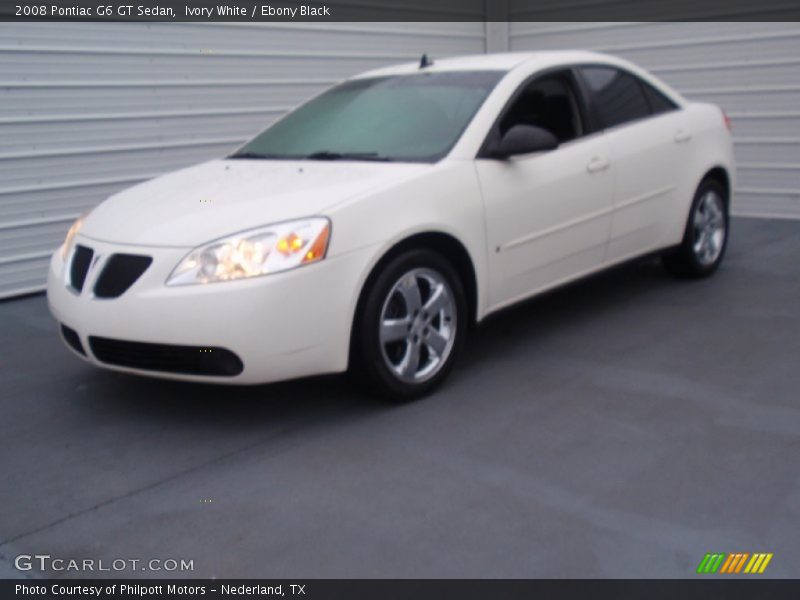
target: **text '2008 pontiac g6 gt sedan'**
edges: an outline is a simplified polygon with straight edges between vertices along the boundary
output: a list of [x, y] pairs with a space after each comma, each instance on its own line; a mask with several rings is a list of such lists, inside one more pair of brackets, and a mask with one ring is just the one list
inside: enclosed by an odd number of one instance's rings
[[260, 383], [353, 369], [385, 397], [401, 400], [425, 395], [447, 376], [471, 326], [500, 308], [639, 255], [661, 252], [666, 268], [679, 275], [702, 278], [715, 272], [725, 253], [734, 170], [728, 120], [718, 107], [688, 101], [645, 71], [616, 58], [582, 51], [491, 55], [420, 62], [369, 72], [344, 81], [280, 119], [230, 156], [171, 173], [115, 194], [76, 222], [50, 263], [48, 301], [68, 347], [95, 365], [138, 374], [207, 382]]

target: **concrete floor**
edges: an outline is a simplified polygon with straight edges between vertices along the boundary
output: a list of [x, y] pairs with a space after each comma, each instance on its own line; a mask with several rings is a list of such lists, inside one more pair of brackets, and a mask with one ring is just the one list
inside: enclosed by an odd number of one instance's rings
[[800, 222], [736, 219], [727, 261], [714, 279], [696, 282], [677, 281], [665, 275], [653, 260], [630, 265], [561, 290], [491, 318], [476, 334], [448, 383], [437, 395], [413, 405], [385, 407], [355, 393], [341, 377], [329, 377], [246, 389], [175, 384], [102, 372], [83, 364], [62, 347], [42, 296], [0, 303], [0, 576], [13, 575], [12, 558], [22, 553], [68, 558], [193, 558], [197, 577], [687, 577], [706, 552], [775, 552], [766, 575], [800, 577]]

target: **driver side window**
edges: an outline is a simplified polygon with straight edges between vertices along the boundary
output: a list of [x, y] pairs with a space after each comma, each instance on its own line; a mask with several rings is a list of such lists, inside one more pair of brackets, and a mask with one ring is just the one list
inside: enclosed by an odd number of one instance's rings
[[530, 125], [540, 127], [549, 131], [557, 138], [560, 144], [576, 139], [584, 134], [584, 128], [572, 79], [567, 72], [555, 72], [536, 79], [525, 87], [500, 121], [499, 128], [501, 137], [514, 125]]

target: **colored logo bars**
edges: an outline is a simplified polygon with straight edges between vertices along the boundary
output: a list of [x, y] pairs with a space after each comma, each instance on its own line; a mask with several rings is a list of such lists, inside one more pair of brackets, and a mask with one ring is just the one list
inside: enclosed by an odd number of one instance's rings
[[760, 574], [764, 572], [773, 557], [773, 553], [732, 553], [728, 554], [724, 553], [707, 553], [698, 566], [696, 572], [699, 574], [736, 574], [740, 573], [749, 574]]

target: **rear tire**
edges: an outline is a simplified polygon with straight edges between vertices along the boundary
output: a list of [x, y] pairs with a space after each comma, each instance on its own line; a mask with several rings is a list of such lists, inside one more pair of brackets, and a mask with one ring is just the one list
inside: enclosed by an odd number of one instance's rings
[[440, 255], [429, 250], [411, 250], [391, 259], [369, 285], [360, 313], [356, 317], [354, 337], [355, 368], [373, 392], [388, 400], [402, 402], [418, 398], [432, 391], [445, 379], [464, 343], [468, 317], [466, 298], [462, 284], [456, 272], [449, 262]]
[[679, 246], [663, 255], [662, 262], [665, 268], [676, 276], [690, 278], [708, 277], [716, 271], [723, 259], [727, 247], [729, 227], [729, 218], [726, 193], [724, 187], [714, 179], [705, 179], [700, 184], [693, 200], [685, 228], [683, 240]]

